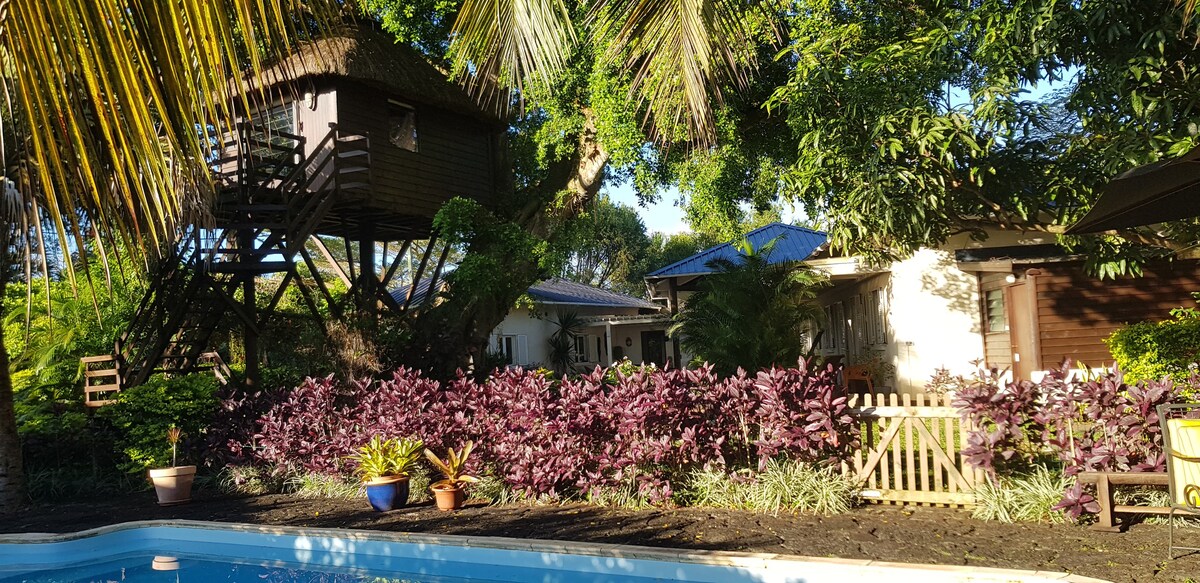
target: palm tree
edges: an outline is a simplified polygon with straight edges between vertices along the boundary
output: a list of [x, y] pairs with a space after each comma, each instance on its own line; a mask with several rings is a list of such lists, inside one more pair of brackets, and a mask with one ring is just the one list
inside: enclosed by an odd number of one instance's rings
[[584, 331], [584, 322], [577, 312], [571, 311], [559, 311], [552, 321], [556, 329], [548, 338], [549, 356], [549, 363], [558, 374], [566, 375], [574, 371], [574, 367], [578, 356], [576, 349], [576, 340]]
[[813, 324], [823, 320], [823, 312], [816, 300], [818, 290], [826, 283], [823, 275], [805, 266], [794, 264], [772, 264], [770, 258], [776, 243], [777, 238], [756, 249], [747, 239], [734, 245], [740, 255], [734, 259], [718, 258], [707, 264], [716, 272], [702, 280], [699, 291], [689, 297], [669, 333], [698, 358], [713, 364], [722, 373], [731, 373], [739, 367], [752, 371], [773, 365], [793, 365], [804, 352]]
[[712, 101], [722, 101], [721, 86], [724, 82], [739, 88], [745, 87], [755, 62], [754, 41], [760, 30], [776, 31], [774, 22], [781, 17], [785, 3], [774, 0], [739, 2], [732, 0], [599, 0], [580, 22], [572, 22], [566, 0], [465, 0], [454, 23], [451, 50], [455, 70], [467, 76], [473, 86], [484, 94], [536, 83], [552, 87], [555, 74], [564, 69], [577, 39], [584, 35], [596, 46], [603, 47], [607, 59], [633, 72], [631, 96], [637, 96], [648, 105], [648, 131], [667, 142], [679, 126], [690, 140], [704, 146], [716, 140]]
[[[203, 212], [213, 188], [205, 162], [204, 137], [232, 130], [234, 103], [246, 105], [255, 97], [229, 80], [246, 67], [257, 73], [264, 61], [285, 55], [307, 36], [330, 32], [341, 25], [344, 5], [337, 0], [173, 0], [90, 0], [86, 2], [44, 2], [40, 0], [0, 0], [0, 53], [4, 67], [0, 82], [6, 97], [0, 121], [14, 138], [2, 144], [4, 179], [17, 185], [5, 192], [19, 197], [0, 206], [0, 224], [36, 227], [4, 233], [6, 250], [15, 245], [28, 251], [41, 246], [20, 243], [19, 238], [60, 241], [65, 257], [95, 249], [94, 261], [106, 262], [105, 248], [157, 249], [174, 240], [177, 225]], [[0, 335], [0, 510], [22, 504], [26, 499], [6, 351]], [[74, 278], [71, 261], [66, 261], [67, 277]], [[42, 226], [52, 232], [42, 237]]]

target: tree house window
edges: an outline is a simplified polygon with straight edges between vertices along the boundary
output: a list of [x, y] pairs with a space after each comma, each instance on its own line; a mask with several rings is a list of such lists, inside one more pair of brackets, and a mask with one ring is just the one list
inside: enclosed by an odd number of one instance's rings
[[418, 138], [415, 118], [416, 114], [413, 108], [404, 104], [389, 99], [388, 106], [388, 132], [389, 142], [396, 147], [413, 152], [418, 151]]
[[[265, 133], [266, 141], [275, 146], [290, 148], [295, 144], [294, 139], [280, 134], [296, 135], [296, 113], [292, 102], [285, 102], [257, 112], [251, 118], [251, 125], [257, 130]], [[270, 155], [270, 148], [263, 146], [251, 150], [251, 154], [256, 156], [265, 157]]]

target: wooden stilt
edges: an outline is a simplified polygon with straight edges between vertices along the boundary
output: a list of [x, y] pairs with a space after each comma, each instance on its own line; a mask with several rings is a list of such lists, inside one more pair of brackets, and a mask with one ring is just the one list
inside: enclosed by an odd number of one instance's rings
[[445, 244], [431, 278], [429, 289], [423, 301], [423, 305], [428, 305], [437, 291], [438, 287], [439, 279], [451, 248], [450, 244]]
[[414, 297], [416, 290], [420, 283], [422, 276], [427, 265], [436, 241], [436, 237], [431, 237], [423, 254], [415, 273], [412, 274], [412, 282], [404, 303], [401, 309], [401, 313], [405, 313], [410, 306]]

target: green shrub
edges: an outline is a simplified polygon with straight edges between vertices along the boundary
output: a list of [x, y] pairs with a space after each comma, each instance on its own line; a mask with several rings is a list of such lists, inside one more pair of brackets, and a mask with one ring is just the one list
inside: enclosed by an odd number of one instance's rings
[[974, 518], [1008, 523], [1045, 521], [1059, 523], [1067, 521], [1066, 514], [1053, 508], [1063, 499], [1063, 493], [1073, 485], [1073, 480], [1063, 475], [1061, 470], [1038, 465], [1029, 473], [1001, 477], [998, 482], [987, 481], [975, 491], [977, 504], [973, 514]]
[[684, 500], [693, 505], [740, 509], [777, 513], [781, 511], [814, 513], [827, 515], [847, 512], [852, 508], [857, 489], [854, 483], [833, 470], [799, 462], [771, 460], [762, 472], [732, 475], [716, 470], [700, 470], [693, 473], [683, 496]]
[[353, 479], [348, 479], [341, 476], [312, 473], [307, 473], [290, 477], [284, 484], [284, 491], [301, 498], [317, 498], [351, 500], [365, 496], [363, 482]]
[[217, 407], [216, 391], [217, 383], [212, 374], [199, 373], [168, 379], [156, 376], [145, 384], [122, 391], [117, 398], [117, 403], [100, 409], [98, 414], [113, 427], [115, 445], [125, 458], [117, 465], [122, 471], [133, 474], [141, 473], [149, 468], [169, 466], [171, 462], [171, 448], [166, 437], [169, 427], [176, 426], [182, 430], [184, 443], [179, 456], [181, 463], [187, 463], [189, 447], [201, 442], [207, 425], [212, 419]]
[[1200, 358], [1200, 317], [1194, 309], [1181, 309], [1172, 311], [1173, 319], [1157, 322], [1144, 322], [1128, 325], [1116, 331], [1105, 340], [1118, 366], [1124, 373], [1127, 382], [1142, 380], [1160, 380], [1168, 376], [1177, 383], [1186, 383], [1196, 371], [1194, 367]]
[[489, 475], [480, 476], [479, 481], [469, 487], [471, 497], [487, 500], [491, 505], [498, 505], [509, 504], [527, 501], [528, 497], [521, 493], [515, 491], [505, 483], [503, 479]]

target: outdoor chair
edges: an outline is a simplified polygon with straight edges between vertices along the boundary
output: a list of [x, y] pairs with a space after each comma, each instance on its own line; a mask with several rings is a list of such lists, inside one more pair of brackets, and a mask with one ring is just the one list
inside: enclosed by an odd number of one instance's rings
[[1163, 436], [1170, 502], [1169, 519], [1169, 557], [1174, 559], [1176, 550], [1195, 552], [1200, 552], [1200, 547], [1176, 546], [1174, 542], [1175, 516], [1177, 512], [1192, 515], [1200, 515], [1200, 417], [1200, 404], [1159, 405], [1158, 409]]
[[850, 365], [843, 368], [844, 387], [848, 392], [852, 392], [852, 382], [857, 381], [864, 382], [868, 393], [873, 396], [876, 394], [874, 387], [872, 378], [868, 367], [859, 365]]

